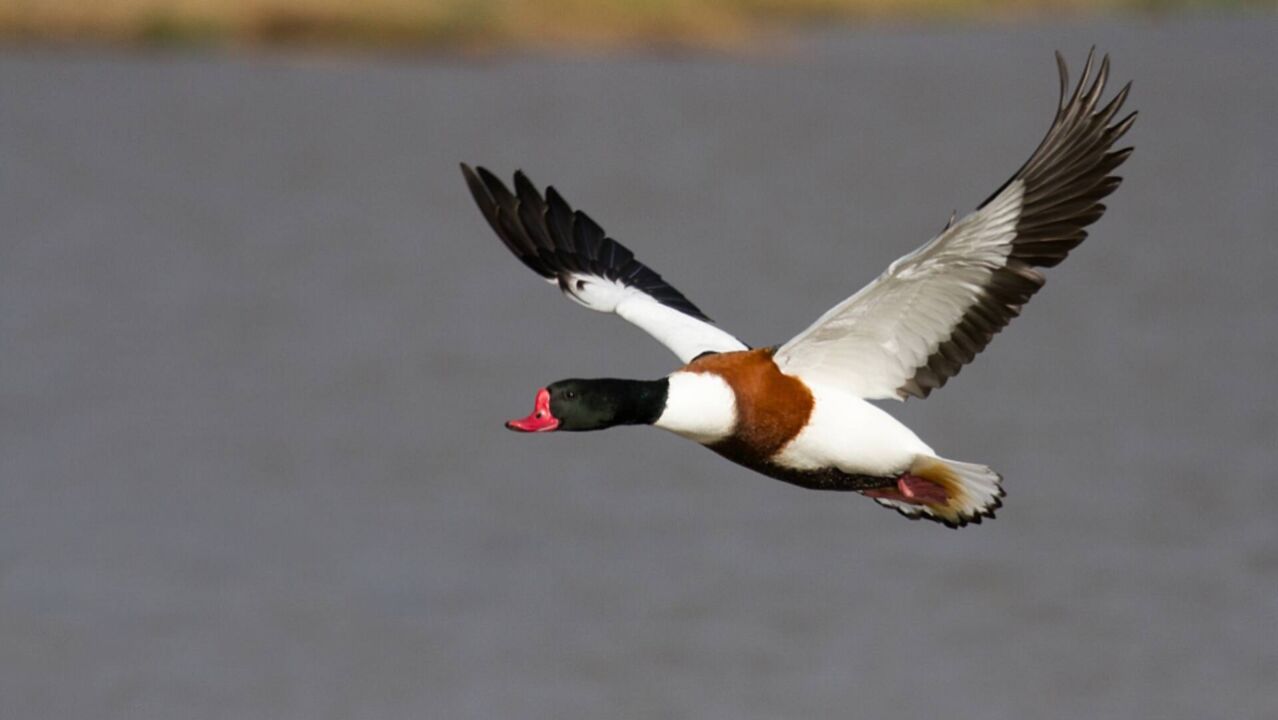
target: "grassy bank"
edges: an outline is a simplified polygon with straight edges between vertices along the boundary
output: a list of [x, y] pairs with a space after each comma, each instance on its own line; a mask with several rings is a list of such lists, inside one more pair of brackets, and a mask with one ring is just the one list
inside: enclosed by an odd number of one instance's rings
[[1278, 9], [1278, 0], [98, 0], [0, 0], [0, 37], [9, 41], [114, 43], [128, 45], [263, 45], [431, 48], [479, 51], [505, 47], [601, 49], [650, 45], [732, 47], [774, 29], [806, 25], [894, 19], [1012, 19], [1048, 15], [1066, 16], [1108, 12], [1162, 12], [1188, 8], [1247, 7], [1268, 10]]

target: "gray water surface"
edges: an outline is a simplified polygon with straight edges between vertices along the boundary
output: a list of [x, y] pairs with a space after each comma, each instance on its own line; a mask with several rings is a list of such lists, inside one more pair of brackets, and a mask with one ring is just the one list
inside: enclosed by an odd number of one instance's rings
[[[1259, 17], [975, 29], [887, 29], [810, 37], [783, 51], [749, 56], [386, 60], [4, 51], [0, 56], [0, 714], [6, 718], [1113, 718], [1255, 719], [1278, 717], [1278, 399], [1273, 372], [1278, 360], [1278, 20]], [[513, 436], [500, 423], [530, 410], [536, 389], [562, 376], [661, 376], [676, 365], [664, 349], [624, 323], [570, 306], [509, 256], [473, 208], [456, 167], [461, 160], [555, 184], [728, 329], [755, 346], [783, 341], [995, 188], [1031, 153], [1056, 103], [1055, 47], [1078, 68], [1090, 44], [1112, 52], [1116, 80], [1134, 79], [1135, 152], [1106, 216], [1013, 325], [955, 380], [927, 401], [889, 407], [942, 453], [1000, 469], [1010, 495], [996, 520], [959, 531], [908, 521], [856, 496], [807, 492], [754, 475], [683, 440], [643, 427], [587, 435]]]

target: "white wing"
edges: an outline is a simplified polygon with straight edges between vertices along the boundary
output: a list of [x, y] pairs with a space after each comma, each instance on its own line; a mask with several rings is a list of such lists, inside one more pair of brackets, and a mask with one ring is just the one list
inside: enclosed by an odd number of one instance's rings
[[656, 273], [636, 259], [632, 252], [611, 238], [586, 214], [573, 210], [553, 188], [548, 186], [544, 198], [521, 171], [515, 174], [515, 194], [483, 167], [474, 170], [462, 163], [462, 173], [479, 208], [504, 244], [525, 264], [576, 302], [595, 311], [615, 313], [649, 333], [686, 363], [706, 352], [724, 352], [748, 349], [746, 345], [717, 326], [691, 302]]
[[774, 357], [783, 372], [842, 389], [866, 399], [924, 397], [960, 371], [1014, 316], [1045, 281], [1035, 267], [1053, 267], [1087, 236], [1084, 228], [1097, 220], [1106, 208], [1099, 201], [1113, 191], [1122, 179], [1109, 174], [1129, 156], [1131, 148], [1115, 151], [1109, 149], [1131, 126], [1135, 113], [1111, 125], [1130, 88], [1129, 83], [1104, 108], [1096, 109], [1108, 76], [1108, 57], [1104, 58], [1092, 86], [1084, 91], [1093, 67], [1090, 54], [1076, 90], [1067, 102], [1068, 75], [1062, 56], [1056, 54], [1062, 86], [1056, 119], [1041, 144], [1024, 166], [976, 211], [949, 225], [935, 239], [893, 263], [879, 278], [823, 315], [818, 321], [778, 349]]

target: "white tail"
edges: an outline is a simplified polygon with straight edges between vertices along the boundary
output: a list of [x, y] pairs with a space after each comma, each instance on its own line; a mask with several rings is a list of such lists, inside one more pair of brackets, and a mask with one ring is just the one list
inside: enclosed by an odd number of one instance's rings
[[898, 480], [898, 490], [875, 491], [867, 494], [880, 504], [893, 509], [912, 519], [925, 518], [956, 528], [972, 523], [980, 523], [983, 517], [994, 518], [994, 511], [1001, 506], [1001, 499], [1005, 494], [1001, 486], [1001, 476], [986, 466], [921, 455], [915, 459], [908, 472]]

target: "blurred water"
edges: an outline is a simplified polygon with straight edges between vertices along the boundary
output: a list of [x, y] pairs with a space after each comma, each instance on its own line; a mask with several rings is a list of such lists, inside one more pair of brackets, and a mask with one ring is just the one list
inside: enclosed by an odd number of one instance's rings
[[[624, 717], [1272, 718], [1278, 715], [1278, 486], [1274, 481], [1278, 142], [1278, 21], [1258, 18], [982, 29], [897, 29], [816, 36], [756, 57], [347, 61], [7, 50], [0, 58], [0, 710], [3, 718], [533, 718]], [[1076, 70], [1091, 43], [1113, 53], [1116, 79], [1135, 78], [1135, 154], [1111, 211], [1007, 333], [932, 400], [891, 407], [945, 455], [992, 464], [1005, 474], [1010, 495], [998, 520], [958, 532], [906, 520], [853, 496], [806, 492], [748, 473], [691, 444], [646, 428], [550, 437], [518, 437], [501, 429], [548, 380], [577, 375], [659, 376], [674, 367], [664, 349], [617, 321], [570, 307], [507, 255], [474, 210], [455, 165], [463, 159], [555, 184], [728, 328], [753, 345], [782, 341], [994, 188], [1032, 151], [1051, 115], [1056, 91], [1051, 49], [1065, 49]]]

